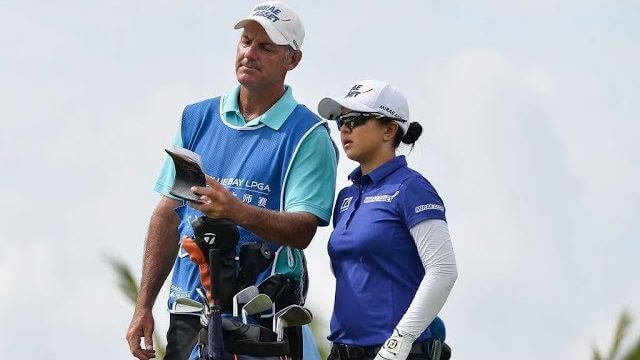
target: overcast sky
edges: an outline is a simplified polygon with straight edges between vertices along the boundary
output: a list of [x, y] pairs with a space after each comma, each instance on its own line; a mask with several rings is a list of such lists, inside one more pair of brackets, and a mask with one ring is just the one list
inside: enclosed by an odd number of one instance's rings
[[[460, 275], [442, 314], [448, 329], [448, 340], [457, 359], [586, 359], [592, 343], [607, 347], [617, 315], [625, 306], [640, 319], [640, 229], [640, 177], [639, 120], [640, 6], [634, 1], [291, 1], [306, 27], [303, 62], [287, 79], [297, 99], [315, 111], [318, 101], [325, 95], [343, 95], [352, 83], [367, 78], [386, 80], [400, 87], [409, 99], [412, 121], [420, 121], [426, 131], [407, 160], [433, 183], [444, 199]], [[184, 105], [229, 91], [235, 84], [233, 64], [238, 33], [231, 27], [255, 5], [253, 1], [19, 1], [0, 1], [0, 155], [5, 202], [0, 212], [0, 352], [9, 359], [125, 359], [129, 351], [124, 338], [133, 309], [118, 291], [104, 255], [120, 256], [140, 272], [143, 242], [150, 213], [160, 197], [152, 191], [163, 157], [163, 149], [172, 138]], [[321, 229], [307, 252], [311, 271], [309, 302], [319, 322], [328, 320], [333, 299], [333, 281], [325, 248], [330, 228]], [[160, 295], [155, 311], [157, 328], [167, 331], [166, 288]], [[342, 153], [337, 182], [341, 188], [354, 165]]]

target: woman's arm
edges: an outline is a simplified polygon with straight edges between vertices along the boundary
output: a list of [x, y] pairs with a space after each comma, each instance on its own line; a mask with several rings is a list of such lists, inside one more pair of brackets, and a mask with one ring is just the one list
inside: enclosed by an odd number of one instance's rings
[[408, 309], [394, 330], [391, 336], [379, 351], [375, 360], [405, 360], [410, 352], [412, 344], [424, 331], [434, 319], [444, 304], [457, 278], [457, 268], [454, 254], [446, 222], [438, 219], [431, 219], [420, 222], [409, 230], [414, 240], [425, 271], [425, 274]]
[[457, 267], [453, 249], [446, 221], [433, 219], [422, 221], [409, 230], [414, 239], [420, 257], [425, 270], [425, 275], [407, 311], [397, 325], [398, 332], [403, 335], [407, 334], [415, 338], [419, 337], [433, 320], [442, 308], [457, 278]]

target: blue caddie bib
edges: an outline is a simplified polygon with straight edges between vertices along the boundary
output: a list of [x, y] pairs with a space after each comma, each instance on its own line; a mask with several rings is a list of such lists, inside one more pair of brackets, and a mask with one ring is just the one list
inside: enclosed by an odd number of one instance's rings
[[[255, 206], [278, 211], [284, 210], [284, 187], [292, 161], [299, 146], [308, 134], [315, 128], [326, 124], [303, 105], [298, 105], [277, 131], [263, 124], [251, 127], [234, 127], [222, 121], [220, 114], [221, 99], [218, 97], [187, 106], [183, 112], [181, 133], [183, 146], [199, 154], [202, 160], [204, 172], [215, 179], [242, 201]], [[189, 258], [185, 250], [181, 246], [174, 267], [168, 303], [169, 309], [177, 297], [187, 297], [199, 301], [195, 288], [201, 287], [198, 268]], [[285, 261], [277, 261], [278, 265], [289, 266], [293, 272], [302, 272], [303, 256], [300, 250], [268, 243], [276, 255], [276, 260], [280, 259], [279, 255], [286, 253]], [[181, 242], [185, 236], [193, 236], [191, 222], [203, 214], [199, 211], [185, 205], [175, 209], [181, 221], [178, 228]], [[239, 227], [240, 235], [237, 252], [242, 244], [249, 242], [262, 242], [263, 240], [244, 228]], [[274, 269], [269, 269], [258, 277], [258, 282], [267, 277]]]

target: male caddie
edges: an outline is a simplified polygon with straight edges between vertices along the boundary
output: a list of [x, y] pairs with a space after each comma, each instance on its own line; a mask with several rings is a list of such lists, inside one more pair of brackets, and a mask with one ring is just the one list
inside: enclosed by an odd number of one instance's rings
[[[291, 87], [284, 84], [287, 73], [297, 67], [302, 57], [301, 47], [304, 39], [304, 30], [299, 17], [285, 4], [273, 1], [257, 5], [248, 16], [234, 26], [242, 31], [237, 47], [235, 66], [238, 85], [227, 94], [189, 105], [184, 110], [180, 127], [173, 144], [200, 154], [207, 177], [208, 187], [199, 192], [206, 204], [185, 203], [174, 198], [169, 194], [174, 181], [175, 171], [169, 159], [165, 162], [155, 188], [162, 196], [151, 218], [145, 248], [140, 293], [127, 336], [132, 355], [141, 360], [155, 357], [152, 341], [154, 325], [152, 306], [164, 281], [173, 267], [173, 274], [168, 303], [170, 309], [177, 298], [184, 297], [200, 300], [196, 290], [200, 285], [198, 270], [181, 246], [182, 238], [194, 235], [190, 222], [204, 214], [212, 218], [225, 218], [238, 225], [240, 232], [239, 251], [241, 244], [266, 241], [276, 256], [272, 266], [257, 279], [263, 279], [272, 271], [290, 273], [299, 279], [304, 279], [304, 260], [301, 250], [308, 246], [318, 226], [328, 225], [334, 195], [337, 155], [326, 125], [309, 110], [294, 99]], [[166, 360], [191, 358], [201, 322], [197, 316], [170, 314]], [[293, 348], [300, 350], [301, 339], [290, 339]]]

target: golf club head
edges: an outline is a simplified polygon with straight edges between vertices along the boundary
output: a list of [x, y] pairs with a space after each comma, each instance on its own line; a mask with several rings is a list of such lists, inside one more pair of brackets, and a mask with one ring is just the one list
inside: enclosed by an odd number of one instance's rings
[[267, 295], [263, 294], [259, 294], [246, 303], [242, 308], [242, 315], [243, 323], [247, 324], [247, 316], [260, 313], [268, 310], [272, 308], [272, 301]]
[[258, 295], [259, 295], [259, 289], [254, 285], [253, 285], [241, 290], [234, 295], [233, 300], [233, 316], [236, 317], [240, 314], [238, 314], [240, 304], [245, 304]]
[[277, 333], [277, 337], [278, 341], [281, 341], [283, 337], [283, 329], [287, 327], [293, 327], [300, 326], [308, 324], [312, 321], [313, 317], [311, 312], [301, 306], [297, 305], [291, 305], [278, 312], [274, 318], [275, 322], [275, 332]]
[[205, 306], [201, 303], [195, 300], [189, 298], [185, 298], [181, 297], [177, 298], [169, 312], [173, 314], [190, 314], [199, 315], [204, 313]]

